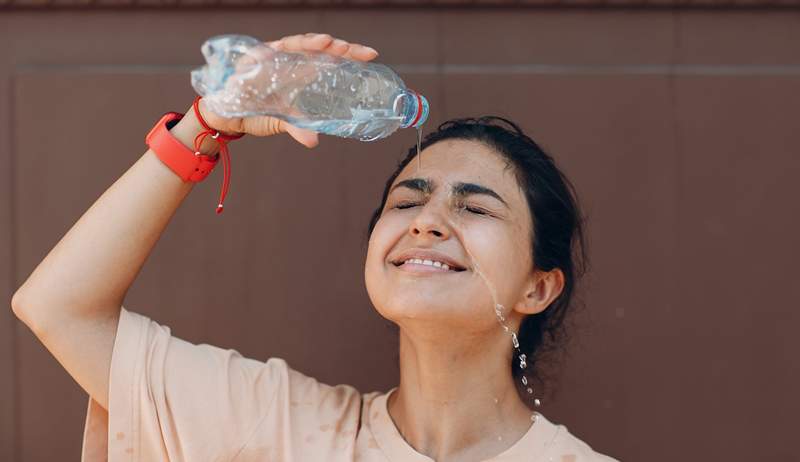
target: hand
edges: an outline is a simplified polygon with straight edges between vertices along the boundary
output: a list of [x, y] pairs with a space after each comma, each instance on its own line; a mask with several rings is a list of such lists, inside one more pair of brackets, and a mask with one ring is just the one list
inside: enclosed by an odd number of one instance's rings
[[[297, 127], [281, 119], [268, 116], [255, 116], [240, 118], [226, 118], [211, 111], [205, 107], [202, 98], [199, 105], [200, 112], [209, 126], [224, 133], [244, 133], [256, 136], [269, 136], [281, 133], [287, 133], [304, 146], [311, 148], [315, 147], [319, 142], [317, 132]], [[289, 36], [265, 44], [276, 50], [292, 52], [303, 51], [318, 51], [359, 61], [370, 61], [379, 55], [376, 51], [372, 48], [338, 39], [326, 34], [307, 33]]]

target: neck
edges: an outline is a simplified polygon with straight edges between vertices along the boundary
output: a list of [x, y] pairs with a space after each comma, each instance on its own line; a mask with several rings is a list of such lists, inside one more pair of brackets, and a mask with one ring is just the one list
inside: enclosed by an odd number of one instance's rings
[[456, 339], [451, 335], [416, 336], [401, 328], [400, 339], [400, 386], [391, 396], [388, 404], [390, 415], [407, 442], [419, 452], [441, 462], [449, 461], [482, 460], [498, 454], [512, 445], [527, 432], [531, 425], [531, 412], [519, 398], [510, 370], [511, 339], [501, 332], [489, 337]]

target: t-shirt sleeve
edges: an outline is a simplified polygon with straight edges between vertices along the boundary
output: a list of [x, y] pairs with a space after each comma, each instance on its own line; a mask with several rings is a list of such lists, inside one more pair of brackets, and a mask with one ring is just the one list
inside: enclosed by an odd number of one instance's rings
[[231, 460], [244, 446], [274, 404], [280, 384], [287, 382], [288, 366], [281, 358], [272, 358], [265, 362], [244, 358], [238, 352], [203, 344], [196, 345], [172, 336], [169, 328], [160, 325], [144, 316], [127, 311], [123, 306], [113, 349], [109, 388], [109, 413], [90, 398], [84, 435], [82, 461], [89, 462], [104, 460], [119, 461], [214, 461]]

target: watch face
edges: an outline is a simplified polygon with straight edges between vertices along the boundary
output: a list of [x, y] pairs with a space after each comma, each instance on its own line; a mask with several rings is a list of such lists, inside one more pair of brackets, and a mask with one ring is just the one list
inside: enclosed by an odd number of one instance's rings
[[146, 142], [149, 146], [149, 142], [153, 135], [160, 129], [165, 126], [167, 130], [171, 129], [183, 116], [182, 114], [174, 112], [168, 112], [162, 116], [149, 132], [146, 137]]

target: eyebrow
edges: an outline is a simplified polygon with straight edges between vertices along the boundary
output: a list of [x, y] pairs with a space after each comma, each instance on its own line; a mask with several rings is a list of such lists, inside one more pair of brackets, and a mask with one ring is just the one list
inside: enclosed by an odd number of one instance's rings
[[[478, 184], [472, 183], [457, 182], [453, 186], [453, 193], [459, 197], [464, 197], [475, 194], [486, 195], [495, 198], [508, 208], [507, 202], [497, 193], [491, 189]], [[420, 178], [413, 178], [398, 182], [390, 191], [390, 192], [399, 187], [403, 187], [429, 194], [436, 188], [435, 183], [431, 180]]]

